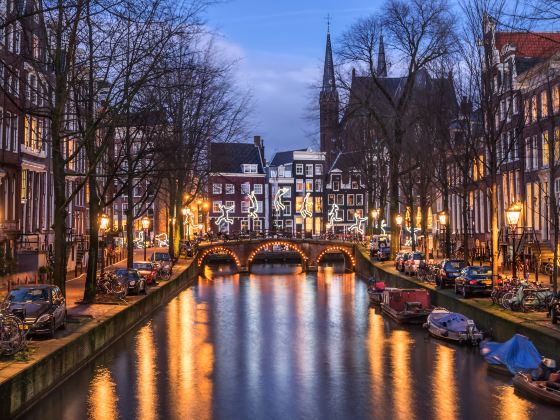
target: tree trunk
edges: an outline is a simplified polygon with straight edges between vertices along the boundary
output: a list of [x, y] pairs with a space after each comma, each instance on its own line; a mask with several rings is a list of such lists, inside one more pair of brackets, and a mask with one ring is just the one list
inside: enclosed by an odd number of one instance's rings
[[469, 250], [469, 213], [468, 215], [469, 209], [469, 198], [468, 193], [465, 188], [463, 193], [462, 200], [462, 215], [463, 237], [463, 257], [465, 264], [470, 265]]
[[88, 184], [90, 192], [89, 211], [89, 233], [90, 241], [88, 255], [87, 274], [83, 298], [84, 302], [95, 302], [96, 290], [97, 266], [99, 251], [99, 240], [98, 236], [99, 224], [99, 207], [97, 203], [99, 202], [97, 195], [95, 178], [93, 174], [88, 180]]
[[389, 224], [391, 228], [391, 259], [394, 259], [400, 248], [400, 234], [401, 227], [396, 224], [395, 218], [399, 211], [399, 176], [398, 178], [399, 170], [399, 157], [397, 153], [390, 153], [389, 187], [390, 186], [388, 225]]
[[134, 255], [134, 234], [133, 230], [134, 226], [134, 212], [133, 189], [133, 178], [129, 176], [127, 192], [127, 207], [126, 218], [127, 222], [126, 227], [127, 249], [127, 268], [131, 269], [133, 267]]
[[492, 176], [492, 181], [490, 186], [491, 202], [491, 224], [492, 268], [492, 276], [493, 286], [497, 284], [499, 251], [499, 238], [498, 215], [498, 200], [497, 187], [496, 176], [494, 173]]

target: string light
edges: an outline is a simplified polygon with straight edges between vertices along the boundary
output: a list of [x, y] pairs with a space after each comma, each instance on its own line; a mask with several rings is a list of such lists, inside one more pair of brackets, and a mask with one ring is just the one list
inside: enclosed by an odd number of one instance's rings
[[319, 264], [321, 260], [327, 253], [331, 253], [338, 252], [345, 254], [349, 259], [351, 261], [352, 267], [352, 269], [355, 265], [355, 259], [348, 249], [338, 246], [330, 246], [322, 251], [319, 255], [317, 259], [317, 264]]
[[355, 213], [354, 216], [355, 222], [347, 229], [350, 231], [355, 231], [361, 234], [364, 234], [364, 229], [363, 224], [367, 221], [367, 217], [360, 217], [359, 214]]
[[286, 247], [295, 251], [299, 254], [303, 261], [306, 261], [308, 258], [300, 248], [293, 244], [289, 242], [279, 241], [275, 241], [273, 242], [267, 242], [262, 244], [253, 251], [248, 258], [248, 262], [251, 263], [257, 254], [267, 248], [271, 246], [282, 246]]
[[213, 247], [205, 250], [200, 256], [197, 261], [198, 267], [202, 266], [203, 263], [207, 256], [211, 254], [217, 254], [215, 255], [225, 254], [232, 257], [238, 267], [241, 265], [238, 257], [233, 251], [225, 247], [219, 246], [217, 247]]
[[228, 207], [224, 205], [220, 204], [219, 207], [221, 215], [216, 219], [215, 223], [219, 226], [223, 223], [229, 224], [231, 225], [235, 222], [229, 217], [229, 213], [234, 210], [234, 206], [230, 206]]
[[258, 219], [258, 202], [255, 196], [255, 192], [251, 191], [247, 196], [249, 199], [250, 204], [248, 210], [248, 217], [254, 219]]
[[339, 208], [339, 206], [335, 203], [333, 203], [328, 213], [328, 219], [331, 226], [335, 226], [336, 222], [340, 222], [344, 220], [338, 216]]
[[310, 193], [308, 192], [307, 192], [303, 200], [300, 211], [300, 214], [303, 218], [304, 219], [308, 217], [312, 217], [312, 212], [307, 209], [308, 206], [308, 202], [310, 197]]
[[284, 211], [286, 209], [286, 205], [284, 204], [282, 200], [284, 196], [290, 190], [286, 187], [282, 187], [277, 191], [275, 195], [273, 204], [274, 208], [277, 213], [280, 213], [280, 211]]

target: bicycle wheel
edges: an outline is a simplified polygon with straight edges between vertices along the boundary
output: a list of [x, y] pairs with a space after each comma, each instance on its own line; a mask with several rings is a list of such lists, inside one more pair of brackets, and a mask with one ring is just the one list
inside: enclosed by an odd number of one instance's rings
[[514, 293], [512, 292], [506, 292], [502, 297], [502, 306], [507, 310], [511, 310], [511, 300], [513, 299], [514, 295]]
[[25, 333], [23, 333], [23, 322], [15, 316], [10, 315], [1, 318], [0, 323], [0, 353], [6, 355], [13, 355], [25, 347]]
[[123, 299], [126, 295], [126, 289], [124, 285], [119, 281], [116, 281], [111, 284], [111, 294], [115, 295], [118, 298]]

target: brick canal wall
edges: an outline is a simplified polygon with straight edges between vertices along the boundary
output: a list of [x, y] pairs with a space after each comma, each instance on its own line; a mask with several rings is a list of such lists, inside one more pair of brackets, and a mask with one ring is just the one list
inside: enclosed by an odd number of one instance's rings
[[133, 303], [115, 315], [102, 320], [92, 319], [75, 338], [51, 353], [31, 364], [24, 370], [0, 383], [0, 419], [7, 419], [21, 414], [35, 402], [42, 398], [51, 390], [101, 353], [135, 326], [152, 314], [176, 295], [194, 282], [198, 274], [198, 266], [192, 262], [186, 269], [175, 278], [167, 282], [160, 282], [160, 286], [151, 290], [147, 296]]
[[[387, 270], [393, 266], [392, 262], [386, 263], [372, 263], [367, 253], [358, 251], [356, 257], [356, 272], [366, 279], [372, 276], [378, 280], [384, 281], [387, 286], [405, 288], [424, 288], [429, 290], [432, 305], [446, 308], [451, 311], [461, 313], [474, 320], [481, 329], [491, 334], [493, 340], [500, 341], [505, 341], [511, 338], [514, 334], [518, 333], [529, 337], [544, 356], [560, 360], [560, 330], [547, 325], [550, 321], [534, 321], [540, 314], [522, 314], [504, 310], [490, 303], [488, 298], [484, 300], [474, 299], [463, 299], [454, 294], [454, 290], [437, 290], [435, 286], [418, 281], [414, 278]], [[539, 317], [544, 318], [544, 314]]]

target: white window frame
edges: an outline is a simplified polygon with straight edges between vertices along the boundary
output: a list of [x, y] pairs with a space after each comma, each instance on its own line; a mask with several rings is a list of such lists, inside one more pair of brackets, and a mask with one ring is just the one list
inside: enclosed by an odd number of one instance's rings
[[258, 195], [264, 194], [263, 193], [263, 184], [254, 184], [253, 187], [254, 193]]
[[213, 183], [212, 187], [213, 195], [218, 195], [222, 194], [222, 184], [220, 183]]
[[303, 168], [303, 164], [296, 164], [296, 175], [303, 175], [304, 173]]
[[228, 195], [235, 194], [235, 184], [225, 184], [225, 193]]

